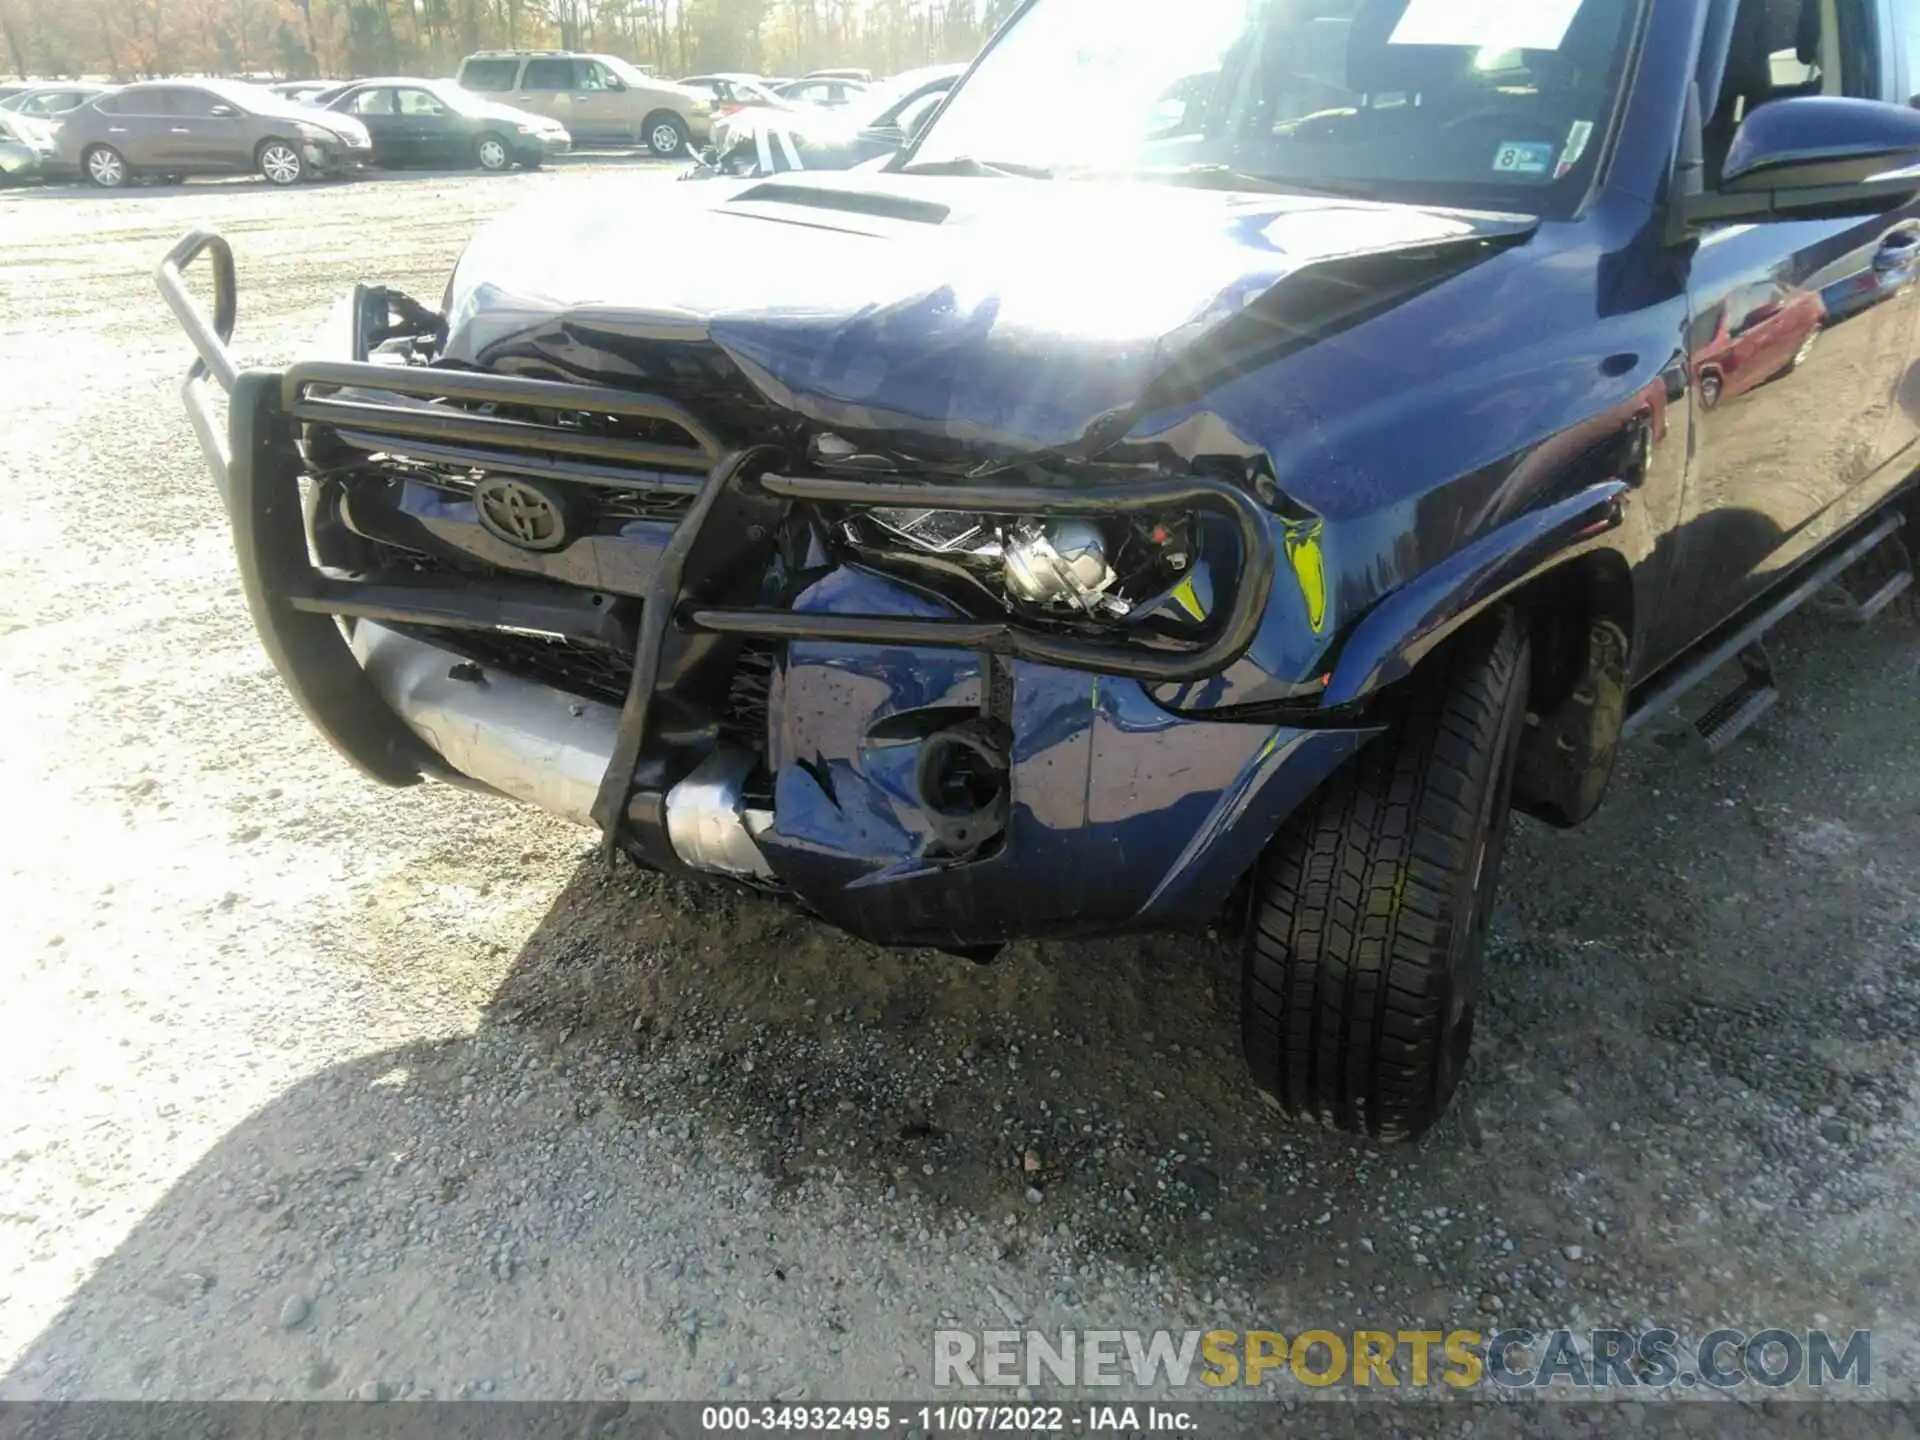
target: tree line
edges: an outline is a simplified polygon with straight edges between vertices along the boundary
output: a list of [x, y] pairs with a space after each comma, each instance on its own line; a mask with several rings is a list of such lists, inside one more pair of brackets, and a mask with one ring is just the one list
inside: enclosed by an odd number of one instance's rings
[[451, 76], [462, 56], [486, 48], [561, 48], [613, 53], [671, 76], [719, 69], [790, 75], [825, 66], [864, 66], [879, 74], [972, 56], [1018, 0], [0, 0], [0, 27], [5, 67], [22, 78], [104, 76], [119, 80], [186, 74], [294, 78], [400, 73]]

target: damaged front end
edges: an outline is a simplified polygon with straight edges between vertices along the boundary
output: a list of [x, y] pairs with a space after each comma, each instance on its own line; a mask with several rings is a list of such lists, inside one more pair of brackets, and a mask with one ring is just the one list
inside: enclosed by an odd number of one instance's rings
[[[313, 723], [365, 773], [390, 785], [431, 777], [500, 792], [586, 825], [657, 871], [717, 875], [791, 895], [815, 913], [876, 942], [964, 949], [1029, 938], [1201, 923], [1217, 912], [1280, 821], [1375, 731], [1312, 713], [1320, 681], [1270, 687], [1261, 717], [1194, 718], [1163, 702], [1224, 675], [1247, 655], [1301, 568], [1292, 521], [1262, 501], [1254, 468], [1190, 464], [1111, 442], [981, 458], [982, 447], [930, 445], [914, 454], [875, 435], [903, 428], [899, 362], [882, 365], [895, 396], [797, 395], [771, 355], [807, 335], [771, 327], [723, 348], [683, 334], [616, 336], [590, 314], [497, 333], [482, 357], [473, 325], [451, 345], [448, 320], [402, 295], [363, 287], [354, 298], [351, 357], [241, 373], [228, 350], [237, 307], [232, 254], [219, 236], [196, 231], [161, 266], [161, 287], [200, 352], [185, 391], [189, 410], [228, 507], [248, 604], [274, 665]], [[183, 272], [204, 254], [213, 265], [213, 316], [188, 294]], [[231, 394], [225, 434], [209, 409], [209, 378]], [[808, 361], [814, 376], [859, 369], [846, 353]], [[880, 355], [904, 342], [897, 320], [871, 337]], [[889, 426], [822, 423], [885, 412]]]

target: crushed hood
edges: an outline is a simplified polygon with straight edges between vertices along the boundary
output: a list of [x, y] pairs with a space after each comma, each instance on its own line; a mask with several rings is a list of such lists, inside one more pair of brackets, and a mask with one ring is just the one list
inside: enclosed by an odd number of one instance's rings
[[719, 350], [763, 400], [840, 433], [928, 437], [1016, 454], [1068, 450], [1127, 415], [1171, 364], [1230, 318], [1306, 268], [1363, 256], [1458, 247], [1467, 256], [1532, 232], [1533, 218], [1322, 198], [1221, 193], [1171, 186], [850, 173], [723, 184], [601, 188], [587, 214], [556, 219], [551, 204], [498, 221], [475, 237], [448, 290], [449, 362], [493, 369], [544, 370], [616, 384], [652, 383], [656, 367], [635, 363], [635, 354]]

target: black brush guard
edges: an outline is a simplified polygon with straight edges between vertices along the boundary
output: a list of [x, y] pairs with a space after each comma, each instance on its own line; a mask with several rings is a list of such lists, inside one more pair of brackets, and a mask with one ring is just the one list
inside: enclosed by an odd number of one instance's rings
[[[281, 371], [239, 368], [229, 348], [238, 312], [232, 249], [219, 234], [201, 228], [186, 235], [158, 266], [158, 286], [198, 352], [183, 387], [183, 401], [229, 513], [243, 593], [265, 650], [308, 719], [356, 768], [389, 785], [409, 785], [426, 776], [463, 782], [386, 704], [357, 662], [337, 621], [347, 617], [444, 629], [532, 631], [631, 649], [635, 663], [614, 752], [592, 814], [611, 844], [625, 830], [661, 868], [680, 868], [657, 820], [659, 793], [640, 805], [634, 793], [664, 656], [675, 634], [956, 648], [1155, 683], [1181, 683], [1214, 676], [1243, 656], [1259, 629], [1276, 570], [1270, 517], [1242, 489], [1205, 477], [1133, 480], [1064, 490], [1031, 486], [808, 477], [774, 473], [792, 454], [724, 435], [677, 401], [630, 391], [416, 365], [308, 361]], [[1244, 563], [1231, 605], [1206, 646], [1180, 652], [1109, 644], [1031, 630], [1002, 619], [926, 620], [725, 608], [699, 602], [685, 581], [708, 521], [748, 495], [766, 503], [910, 506], [1012, 515], [1093, 516], [1207, 507], [1226, 515], [1238, 529]], [[643, 599], [638, 622], [623, 632], [586, 591], [534, 581], [471, 582], [445, 576], [363, 577], [317, 566], [310, 555], [299, 485], [305, 465], [297, 442], [302, 425], [328, 426], [347, 444], [473, 468], [685, 494], [686, 506]], [[411, 398], [576, 412], [666, 422], [689, 438], [684, 446], [579, 433], [472, 411], [345, 396], [349, 389]], [[355, 308], [356, 352], [387, 336], [390, 302], [410, 333], [439, 319], [408, 299], [362, 288]], [[213, 315], [187, 289], [184, 273], [203, 254], [211, 259]], [[225, 434], [213, 408], [209, 379], [230, 396]]]

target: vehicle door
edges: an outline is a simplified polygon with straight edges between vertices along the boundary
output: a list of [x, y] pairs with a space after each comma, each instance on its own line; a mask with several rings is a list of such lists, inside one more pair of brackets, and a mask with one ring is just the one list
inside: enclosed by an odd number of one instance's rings
[[127, 90], [114, 97], [112, 107], [100, 107], [106, 123], [99, 138], [120, 152], [129, 165], [139, 168], [161, 164], [178, 140], [172, 133], [172, 121], [166, 111], [165, 87], [153, 86]]
[[368, 86], [354, 93], [342, 108], [366, 126], [378, 164], [400, 166], [415, 163], [420, 159], [415, 142], [397, 111], [394, 88], [387, 86]]
[[420, 163], [443, 166], [467, 161], [472, 145], [471, 124], [466, 118], [458, 114], [431, 92], [422, 88], [409, 86], [395, 89], [395, 98], [399, 125], [407, 137], [410, 152]]
[[249, 143], [245, 117], [235, 105], [215, 93], [194, 87], [170, 87], [166, 97], [172, 157], [168, 162], [189, 170], [248, 169], [252, 166], [252, 148]]
[[570, 57], [530, 57], [525, 64], [515, 104], [541, 115], [558, 120], [578, 139], [583, 132], [574, 114], [574, 62]]
[[[1920, 240], [1920, 202], [1868, 217], [1720, 226], [1699, 240], [1689, 279], [1695, 451], [1676, 570], [1656, 648], [1686, 645], [1738, 609], [1856, 517], [1864, 494], [1901, 448], [1895, 398], [1907, 361], [1912, 320], [1858, 291], [1860, 279], [1909, 254]], [[1874, 0], [1738, 0], [1724, 73], [1705, 127], [1709, 187], [1713, 185], [1739, 122], [1761, 104], [1797, 95], [1822, 94], [1882, 99], [1892, 81]], [[1710, 79], [1715, 56], [1703, 57], [1703, 74]]]
[[[1889, 305], [1897, 314], [1896, 324], [1908, 334], [1907, 367], [1902, 375], [1900, 401], [1892, 414], [1890, 444], [1904, 465], [1919, 457], [1908, 454], [1920, 443], [1920, 246], [1900, 248], [1894, 245], [1876, 256], [1870, 279], [1876, 303]], [[1914, 108], [1920, 108], [1920, 0], [1892, 0], [1894, 32], [1891, 61], [1897, 70], [1891, 96]]]
[[628, 143], [638, 137], [646, 112], [652, 108], [647, 92], [634, 89], [602, 62], [589, 58], [574, 61], [576, 69], [575, 113], [589, 133], [605, 141]]

